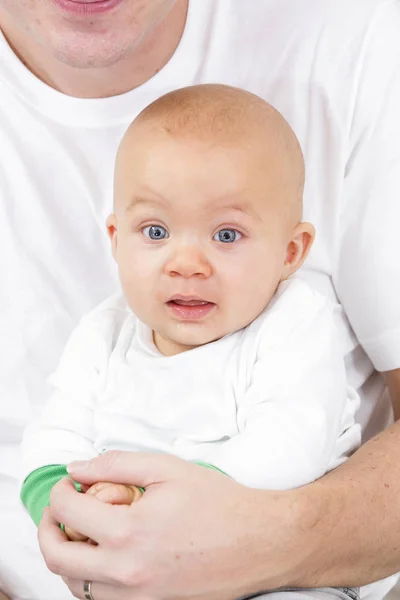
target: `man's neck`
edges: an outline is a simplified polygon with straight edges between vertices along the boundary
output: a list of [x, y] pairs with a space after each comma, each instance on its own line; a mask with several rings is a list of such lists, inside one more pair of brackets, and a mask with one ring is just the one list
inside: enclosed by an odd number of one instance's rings
[[6, 16], [0, 13], [2, 30], [14, 52], [31, 72], [51, 87], [68, 95], [81, 98], [104, 98], [124, 93], [142, 85], [163, 68], [173, 55], [181, 39], [185, 27], [188, 1], [182, 0], [177, 2], [173, 8], [164, 19], [142, 40], [133, 53], [116, 63], [105, 68], [75, 68], [61, 62], [47, 52], [41, 45], [8, 22]]

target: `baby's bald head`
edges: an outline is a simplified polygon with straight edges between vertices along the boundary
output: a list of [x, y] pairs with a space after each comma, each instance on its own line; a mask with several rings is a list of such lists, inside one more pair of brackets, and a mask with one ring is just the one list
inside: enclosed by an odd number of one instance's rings
[[[304, 180], [304, 164], [301, 149], [294, 133], [279, 112], [255, 95], [231, 87], [219, 85], [203, 85], [178, 90], [161, 97], [140, 113], [123, 138], [118, 154], [115, 175], [115, 212], [108, 218], [107, 225], [124, 292], [134, 313], [154, 331], [154, 341], [161, 352], [174, 353], [215, 340], [246, 326], [264, 310], [281, 282], [297, 271], [305, 259], [313, 241], [314, 230], [311, 224], [302, 222], [302, 199]], [[175, 295], [193, 296], [212, 311], [197, 318], [194, 309], [184, 315], [182, 306], [174, 300]]]
[[129, 128], [120, 146], [117, 163], [117, 178], [118, 176], [118, 164], [133, 145], [140, 144], [141, 137], [162, 132], [176, 139], [199, 142], [222, 147], [239, 147], [253, 154], [253, 162], [265, 163], [265, 174], [274, 174], [273, 193], [275, 201], [280, 203], [280, 210], [295, 221], [301, 220], [304, 183], [304, 161], [299, 143], [293, 131], [280, 113], [269, 104], [254, 94], [229, 86], [214, 84], [208, 84], [184, 88], [168, 93], [155, 101], [142, 111]]

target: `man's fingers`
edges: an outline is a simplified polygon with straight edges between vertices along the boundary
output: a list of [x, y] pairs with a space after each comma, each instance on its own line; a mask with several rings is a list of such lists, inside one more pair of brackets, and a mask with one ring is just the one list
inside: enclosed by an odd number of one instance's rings
[[[101, 502], [116, 505], [129, 505], [131, 504], [142, 496], [142, 491], [138, 488], [134, 486], [127, 486], [119, 484], [115, 484], [106, 482], [102, 482], [95, 484], [88, 489], [86, 489], [86, 493], [94, 497]], [[75, 541], [87, 541], [88, 537], [65, 525], [64, 531], [70, 540]], [[89, 486], [81, 486], [87, 488]]]
[[50, 508], [52, 516], [58, 523], [62, 523], [67, 527], [80, 533], [98, 543], [105, 542], [117, 536], [126, 529], [126, 521], [128, 517], [125, 506], [112, 506], [109, 504], [105, 504], [89, 494], [82, 494], [76, 491], [74, 486], [71, 480], [64, 478], [55, 485], [51, 493], [50, 502]]
[[80, 579], [92, 579], [100, 581], [107, 581], [106, 572], [106, 567], [110, 565], [103, 551], [96, 546], [88, 544], [84, 542], [72, 542], [68, 540], [66, 535], [62, 532], [56, 519], [52, 516], [49, 508], [46, 508], [43, 515], [38, 531], [39, 545], [49, 570], [58, 575]]
[[[132, 599], [132, 591], [128, 591], [126, 587], [123, 588], [118, 586], [109, 585], [93, 581], [91, 588], [92, 597], [96, 600], [125, 600]], [[65, 583], [75, 598], [84, 600], [85, 596], [84, 595], [83, 588], [84, 582], [81, 580], [63, 578]]]
[[184, 461], [174, 456], [157, 453], [149, 453], [109, 451], [89, 461], [71, 463], [67, 468], [70, 475], [76, 481], [90, 485], [99, 481], [105, 481], [139, 486], [144, 488], [167, 479], [171, 480], [179, 472], [181, 476]]

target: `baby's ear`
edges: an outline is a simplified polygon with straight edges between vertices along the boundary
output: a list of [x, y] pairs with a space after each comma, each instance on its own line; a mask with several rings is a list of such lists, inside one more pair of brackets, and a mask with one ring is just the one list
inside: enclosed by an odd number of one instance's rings
[[116, 261], [117, 257], [117, 247], [118, 243], [117, 224], [115, 213], [111, 213], [107, 219], [106, 224], [107, 229], [109, 237], [111, 241], [112, 251], [113, 256]]
[[315, 237], [315, 230], [313, 225], [309, 223], [304, 222], [297, 225], [294, 229], [290, 240], [288, 244], [282, 280], [286, 279], [300, 268], [306, 259]]

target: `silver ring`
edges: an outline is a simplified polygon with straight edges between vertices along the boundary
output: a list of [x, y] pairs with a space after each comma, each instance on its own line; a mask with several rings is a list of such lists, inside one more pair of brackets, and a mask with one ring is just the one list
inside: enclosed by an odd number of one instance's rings
[[85, 580], [83, 585], [84, 595], [85, 600], [94, 600], [94, 598], [91, 591], [92, 585], [92, 581], [86, 580]]

